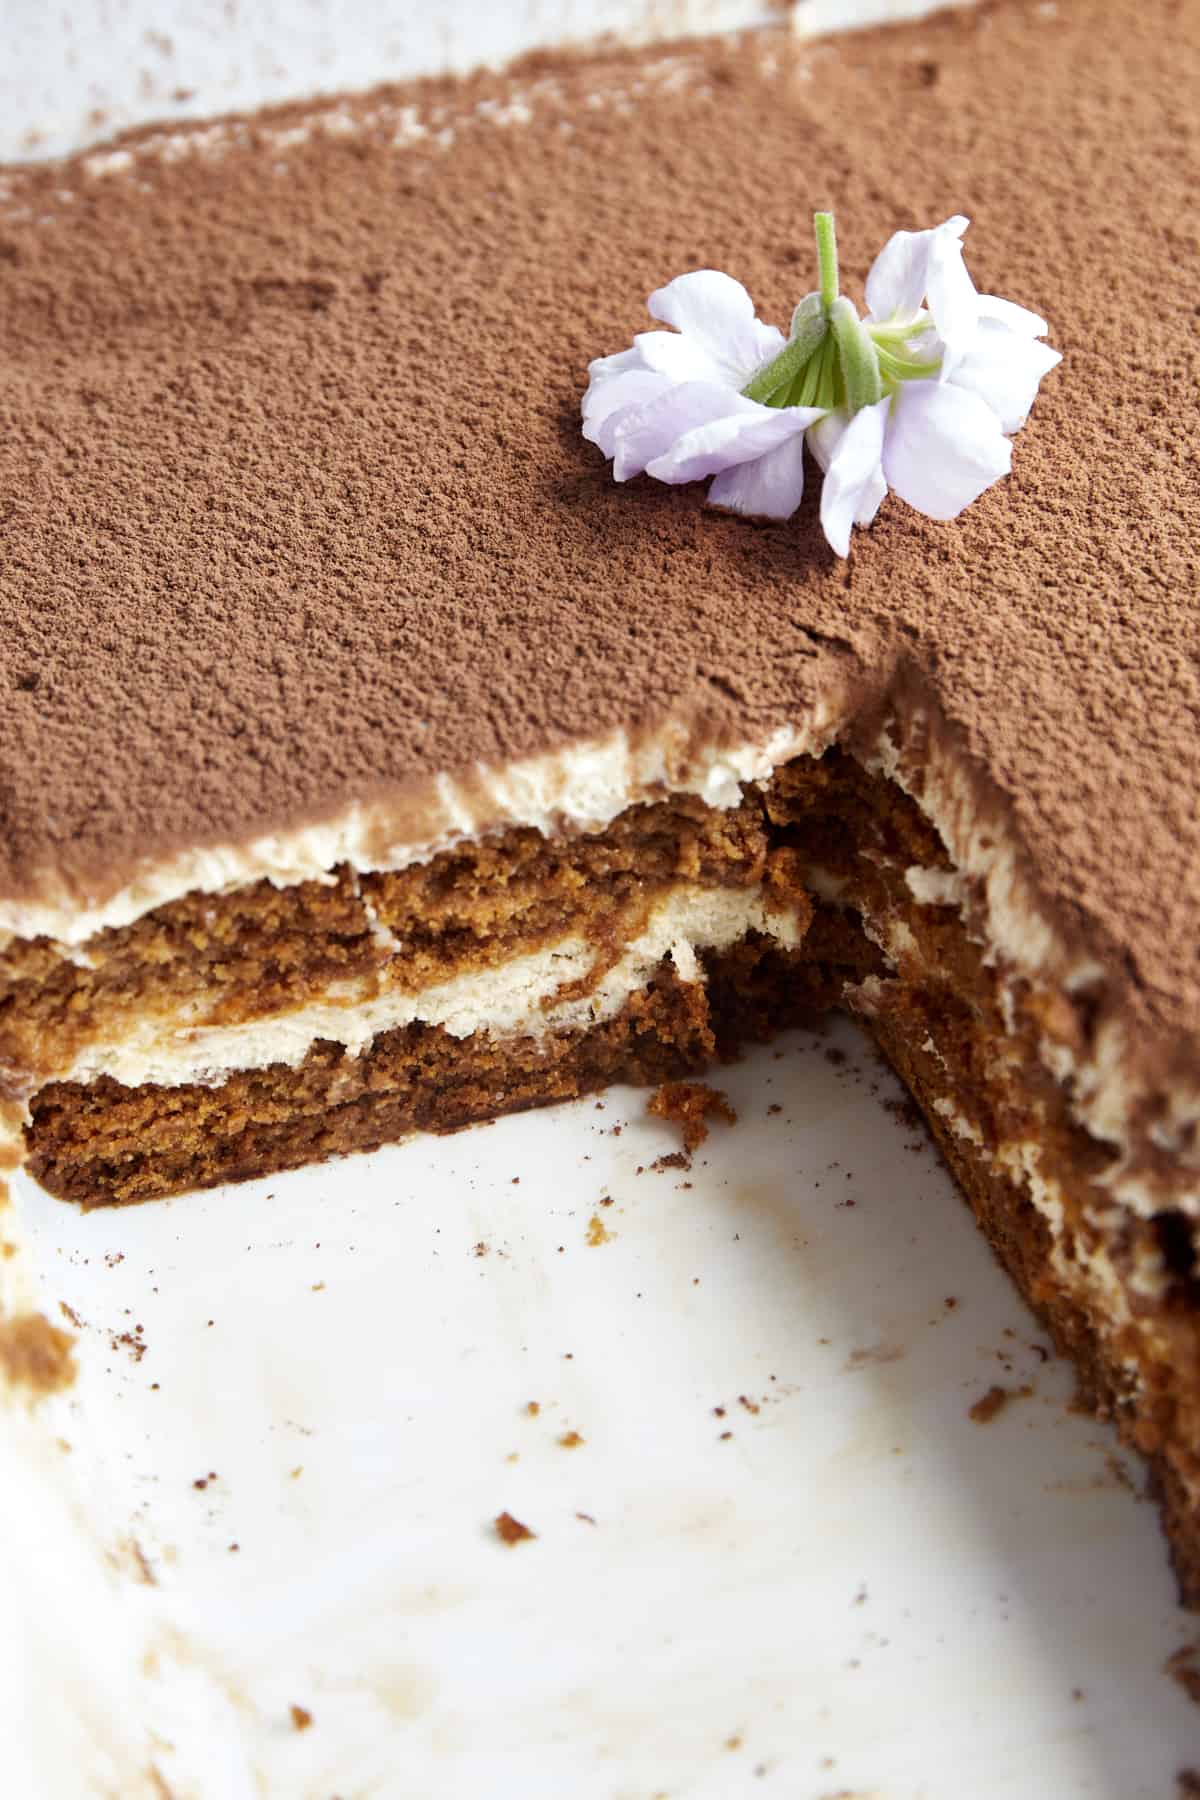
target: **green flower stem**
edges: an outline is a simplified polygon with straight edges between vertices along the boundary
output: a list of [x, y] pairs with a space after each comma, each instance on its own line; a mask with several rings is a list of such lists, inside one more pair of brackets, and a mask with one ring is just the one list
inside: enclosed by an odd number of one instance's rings
[[832, 308], [830, 320], [846, 391], [846, 403], [851, 415], [881, 399], [883, 392], [879, 354], [876, 347], [850, 301], [844, 297], [839, 297]]
[[818, 212], [813, 215], [819, 274], [819, 289], [821, 304], [826, 317], [830, 316], [839, 291], [838, 265], [834, 216], [828, 212]]

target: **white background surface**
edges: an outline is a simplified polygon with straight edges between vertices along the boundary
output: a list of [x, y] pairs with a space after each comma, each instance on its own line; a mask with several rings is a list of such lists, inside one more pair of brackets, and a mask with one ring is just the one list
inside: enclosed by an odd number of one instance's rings
[[[825, 1042], [798, 1036], [718, 1077], [742, 1113], [735, 1130], [718, 1128], [690, 1174], [635, 1171], [676, 1145], [628, 1093], [229, 1191], [86, 1217], [19, 1183], [16, 1226], [42, 1306], [79, 1315], [79, 1384], [35, 1413], [0, 1408], [0, 1792], [6, 1800], [242, 1796], [679, 1800], [783, 1794], [794, 1800], [1171, 1799], [1180, 1767], [1200, 1763], [1200, 1716], [1161, 1665], [1200, 1629], [1178, 1610], [1156, 1519], [1108, 1433], [1066, 1407], [1072, 1384], [1000, 1274], [929, 1147], [882, 1103], [896, 1091], [846, 1025]], [[63, 8], [6, 0], [0, 84], [3, 155], [46, 154], [148, 118], [192, 115], [453, 64], [632, 21], [664, 31], [745, 22], [748, 3], [500, 9], [120, 3]], [[968, 1408], [995, 1383], [1034, 1389], [983, 1427]], [[505, 1507], [536, 1530], [536, 1540], [505, 1550], [488, 1524]], [[802, 20], [828, 23], [827, 0], [808, 0]], [[311, 1710], [313, 1727], [295, 1731], [291, 1705]], [[611, 1235], [589, 1245], [593, 1216]]]
[[[1134, 1495], [1141, 1473], [1096, 1423], [1067, 1409], [1072, 1384], [1004, 1280], [924, 1137], [884, 1106], [900, 1092], [846, 1024], [824, 1041], [800, 1033], [719, 1075], [741, 1118], [715, 1132], [689, 1173], [647, 1167], [678, 1140], [628, 1092], [291, 1176], [134, 1209], [81, 1215], [22, 1185], [19, 1210], [51, 1311], [63, 1300], [81, 1317], [79, 1385], [35, 1417], [5, 1416], [17, 1483], [5, 1493], [5, 1591], [29, 1635], [4, 1744], [34, 1772], [5, 1796], [141, 1795], [154, 1765], [176, 1796], [390, 1796], [717, 1800], [724, 1796], [1170, 1800], [1177, 1770], [1198, 1758], [1200, 1715], [1161, 1665], [1197, 1628], [1178, 1609], [1154, 1510]], [[994, 1384], [1034, 1389], [982, 1426], [968, 1409]], [[505, 1549], [490, 1528], [506, 1508], [537, 1538]], [[313, 1712], [311, 1730], [291, 1726], [293, 1703]]]
[[500, 62], [546, 43], [583, 43], [610, 32], [635, 41], [739, 28], [768, 19], [789, 18], [796, 30], [815, 33], [885, 17], [908, 17], [932, 10], [930, 0], [706, 0], [511, 0], [506, 5], [467, 0], [242, 0], [80, 0], [76, 5], [43, 0], [2, 0], [0, 10], [0, 161], [59, 154], [147, 121], [193, 118], [430, 73]]

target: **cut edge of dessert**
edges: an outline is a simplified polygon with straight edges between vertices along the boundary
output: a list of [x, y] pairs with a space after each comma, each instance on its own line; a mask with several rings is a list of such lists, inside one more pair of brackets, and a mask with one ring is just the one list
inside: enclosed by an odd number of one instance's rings
[[10, 936], [0, 957], [0, 1040], [10, 1155], [52, 1193], [87, 1206], [136, 1201], [242, 1179], [627, 1083], [651, 1084], [700, 1072], [750, 1042], [839, 1006], [858, 1017], [912, 1092], [1000, 1261], [1078, 1369], [1085, 1399], [1147, 1457], [1185, 1597], [1200, 1604], [1200, 1296], [1190, 1218], [1197, 1105], [1187, 1044], [1130, 1042], [1104, 961], [1039, 892], [1003, 808], [923, 695], [905, 692], [875, 721], [829, 718], [732, 752], [667, 733], [643, 747], [573, 748], [530, 767], [439, 782], [417, 836], [396, 842], [414, 804], [346, 822], [207, 856], [212, 885], [182, 886], [199, 862], [185, 857], [97, 907], [52, 905], [59, 931]]

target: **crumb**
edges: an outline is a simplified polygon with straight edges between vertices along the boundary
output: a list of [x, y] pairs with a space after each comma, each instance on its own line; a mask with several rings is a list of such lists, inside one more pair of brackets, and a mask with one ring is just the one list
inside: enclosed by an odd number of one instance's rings
[[531, 1400], [526, 1403], [525, 1411], [529, 1417], [536, 1417], [540, 1412], [540, 1403], [536, 1400]]
[[588, 1523], [595, 1526], [597, 1522], [593, 1516], [585, 1512], [578, 1511], [574, 1514], [577, 1520]]
[[290, 1479], [295, 1480], [299, 1478], [303, 1471], [303, 1466], [295, 1466], [290, 1472]]
[[583, 1445], [585, 1441], [579, 1433], [572, 1429], [560, 1435], [557, 1441], [560, 1447], [571, 1448]]
[[780, 1114], [783, 1110], [781, 1104], [777, 1103], [773, 1103], [767, 1107], [767, 1114], [771, 1116]]
[[1071, 1698], [1073, 1702], [1078, 1703], [1083, 1701], [1085, 1697], [1085, 1692], [1082, 1688], [1076, 1687], [1071, 1690]]
[[473, 1248], [473, 1255], [478, 1258], [486, 1256], [489, 1252], [489, 1247], [485, 1241], [478, 1241]]
[[493, 1525], [495, 1533], [505, 1545], [511, 1547], [523, 1541], [535, 1539], [536, 1534], [506, 1511], [496, 1516]]
[[135, 1362], [140, 1362], [146, 1351], [147, 1347], [142, 1337], [143, 1326], [137, 1325], [133, 1334], [126, 1332], [119, 1335], [110, 1334], [110, 1347], [114, 1353], [120, 1348], [128, 1349]]
[[714, 1415], [721, 1418], [725, 1417], [726, 1411], [725, 1407], [718, 1405], [712, 1408]]
[[64, 1301], [59, 1301], [59, 1307], [60, 1311], [70, 1324], [78, 1330], [84, 1329], [84, 1322], [76, 1310]]
[[969, 1408], [968, 1415], [974, 1422], [982, 1424], [990, 1422], [1000, 1413], [1014, 1396], [1012, 1391], [994, 1384]]
[[240, 1546], [237, 1542], [229, 1543], [228, 1550], [229, 1553], [236, 1553], [240, 1551]]
[[1179, 1647], [1167, 1660], [1163, 1668], [1184, 1690], [1192, 1701], [1200, 1706], [1200, 1642]]
[[511, 1178], [511, 1185], [520, 1185], [520, 1176], [515, 1176]]
[[690, 1153], [706, 1140], [709, 1134], [706, 1120], [711, 1116], [721, 1118], [730, 1125], [736, 1123], [737, 1116], [724, 1093], [703, 1083], [677, 1081], [664, 1083], [649, 1097], [648, 1108], [649, 1113], [682, 1126], [684, 1150]]
[[304, 1731], [313, 1725], [313, 1715], [308, 1709], [292, 1703], [289, 1710], [292, 1723], [295, 1730]]
[[733, 1434], [731, 1430], [724, 1430], [719, 1436], [719, 1441], [726, 1441], [732, 1438]]
[[1200, 1772], [1193, 1770], [1181, 1769], [1176, 1776], [1179, 1800], [1193, 1800], [1193, 1797], [1200, 1796]]
[[598, 1214], [594, 1213], [589, 1221], [586, 1237], [586, 1241], [589, 1247], [598, 1247], [610, 1241], [613, 1235], [605, 1227]]
[[7, 1259], [14, 1258], [17, 1254], [17, 1245], [6, 1240], [0, 1248], [0, 1253]]
[[731, 1751], [735, 1751], [741, 1748], [743, 1744], [743, 1737], [739, 1734], [733, 1734], [725, 1740], [725, 1748]]
[[683, 1150], [662, 1155], [655, 1159], [650, 1168], [656, 1172], [664, 1172], [671, 1169], [690, 1171], [691, 1167], [691, 1159]]
[[311, 1285], [311, 1291], [315, 1293], [325, 1291], [326, 1287], [326, 1283], [322, 1281]]
[[738, 1395], [738, 1402], [747, 1412], [756, 1415], [761, 1411], [759, 1404], [753, 1401], [745, 1394]]
[[847, 1061], [847, 1053], [840, 1049], [835, 1047], [826, 1048], [825, 1054], [826, 1060], [835, 1067], [842, 1067]]
[[599, 1201], [599, 1205], [605, 1207], [611, 1207], [614, 1203], [613, 1197], [608, 1196], [603, 1196]]

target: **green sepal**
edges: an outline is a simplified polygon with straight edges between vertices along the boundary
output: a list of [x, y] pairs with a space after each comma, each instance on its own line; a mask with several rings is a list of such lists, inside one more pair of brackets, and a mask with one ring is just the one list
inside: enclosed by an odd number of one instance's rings
[[[781, 351], [757, 372], [741, 391], [744, 397], [769, 405], [781, 405], [787, 403], [778, 396], [791, 388], [794, 380], [824, 342], [829, 328], [821, 306], [819, 296], [810, 296], [797, 307], [793, 317], [793, 335]], [[808, 305], [815, 298], [817, 302], [815, 309]]]
[[845, 388], [847, 409], [852, 416], [864, 407], [878, 402], [884, 395], [878, 354], [875, 345], [852, 304], [846, 297], [838, 297], [831, 308], [830, 320]]

